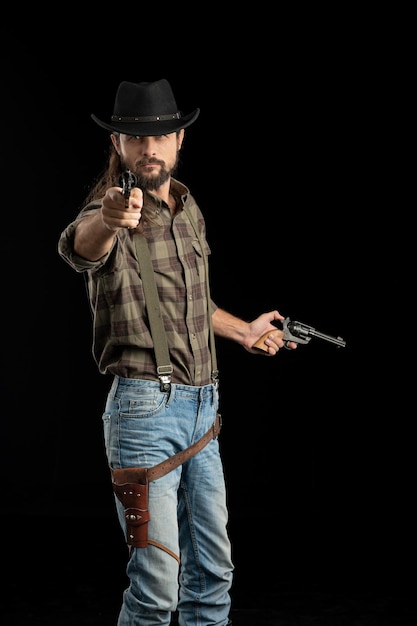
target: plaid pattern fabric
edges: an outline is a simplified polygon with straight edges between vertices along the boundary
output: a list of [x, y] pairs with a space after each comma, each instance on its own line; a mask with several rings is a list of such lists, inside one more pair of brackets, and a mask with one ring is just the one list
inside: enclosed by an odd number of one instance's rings
[[[205, 221], [198, 206], [186, 187], [177, 181], [172, 179], [171, 186], [173, 192], [191, 212], [203, 236], [205, 249], [201, 250], [198, 238], [185, 212], [181, 210], [172, 218], [168, 206], [158, 198], [150, 194], [147, 200], [153, 204], [155, 223], [146, 223], [144, 233], [148, 242], [173, 369], [172, 382], [191, 385], [205, 385], [211, 382], [211, 358], [209, 346], [208, 310], [204, 259], [203, 255], [210, 255], [210, 249], [205, 237]], [[105, 257], [96, 262], [88, 262], [73, 253], [73, 238], [76, 225], [84, 216], [99, 209], [100, 203], [94, 203], [85, 207], [61, 235], [58, 248], [61, 256], [74, 269], [85, 274], [90, 304], [93, 316], [93, 355], [101, 373], [109, 373], [123, 377], [158, 380], [152, 339], [144, 299], [143, 287], [132, 230], [124, 229], [118, 230], [113, 248]], [[217, 306], [212, 302], [210, 306], [211, 313]]]

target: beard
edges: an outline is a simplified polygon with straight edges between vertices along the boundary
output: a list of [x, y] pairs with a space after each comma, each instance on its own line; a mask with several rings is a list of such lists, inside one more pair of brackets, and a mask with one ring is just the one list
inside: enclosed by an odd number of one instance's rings
[[160, 164], [161, 165], [160, 170], [158, 175], [154, 175], [152, 172], [150, 175], [143, 175], [138, 171], [135, 172], [137, 180], [136, 186], [145, 191], [156, 191], [164, 183], [170, 178], [170, 171], [167, 170], [164, 165]]
[[[136, 186], [145, 191], [156, 191], [176, 173], [178, 166], [179, 152], [177, 152], [175, 161], [173, 167], [169, 170], [167, 169], [164, 161], [161, 161], [155, 158], [145, 159], [139, 162], [138, 166], [135, 173], [137, 180]], [[154, 164], [160, 167], [159, 173], [156, 176], [153, 172], [148, 175], [143, 175], [140, 170], [140, 166], [148, 164]]]

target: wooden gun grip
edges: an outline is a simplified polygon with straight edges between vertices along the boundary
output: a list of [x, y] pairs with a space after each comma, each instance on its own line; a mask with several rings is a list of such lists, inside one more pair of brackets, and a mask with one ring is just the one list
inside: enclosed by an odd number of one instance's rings
[[282, 338], [284, 334], [282, 330], [276, 329], [278, 330], [273, 330], [269, 331], [263, 335], [261, 337], [252, 347], [253, 349], [257, 349], [266, 352], [268, 351], [268, 346], [265, 345], [264, 341], [271, 335], [275, 337], [280, 337]]

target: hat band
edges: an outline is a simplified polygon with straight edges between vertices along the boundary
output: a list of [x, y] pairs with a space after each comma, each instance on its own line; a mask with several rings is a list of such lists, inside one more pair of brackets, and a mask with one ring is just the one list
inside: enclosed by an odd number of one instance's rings
[[168, 115], [154, 116], [132, 117], [121, 117], [116, 115], [112, 115], [111, 120], [113, 122], [124, 122], [128, 123], [135, 122], [148, 122], [161, 121], [172, 120], [181, 118], [181, 112], [176, 112], [178, 113]]

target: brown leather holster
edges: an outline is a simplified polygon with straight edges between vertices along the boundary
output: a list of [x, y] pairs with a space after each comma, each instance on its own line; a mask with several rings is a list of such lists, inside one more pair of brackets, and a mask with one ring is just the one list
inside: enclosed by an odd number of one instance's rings
[[126, 540], [129, 547], [145, 548], [149, 543], [156, 543], [148, 541], [148, 523], [150, 519], [148, 496], [150, 482], [163, 476], [183, 463], [193, 456], [208, 444], [213, 439], [217, 437], [221, 429], [221, 415], [218, 413], [214, 422], [208, 431], [195, 443], [186, 449], [181, 451], [158, 464], [150, 468], [129, 468], [111, 469], [113, 489], [117, 497], [124, 507], [126, 526]]
[[116, 495], [124, 507], [125, 519], [127, 528], [126, 533], [127, 544], [133, 547], [143, 548], [148, 545], [148, 524], [150, 517], [148, 505], [148, 493], [149, 483], [147, 473], [147, 468], [128, 468], [126, 469], [116, 469], [112, 470], [113, 476], [113, 488]]

